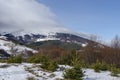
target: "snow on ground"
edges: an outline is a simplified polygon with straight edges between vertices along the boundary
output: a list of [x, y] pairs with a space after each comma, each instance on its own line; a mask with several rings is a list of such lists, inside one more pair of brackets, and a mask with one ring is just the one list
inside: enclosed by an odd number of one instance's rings
[[30, 75], [31, 76], [29, 72], [28, 74], [28, 72], [24, 70], [24, 65], [11, 65], [5, 64], [9, 66], [5, 68], [0, 68], [0, 80], [25, 80], [28, 78], [26, 77]]
[[[63, 67], [66, 68], [71, 68], [70, 66], [60, 65], [59, 66], [60, 68], [56, 70], [58, 71], [53, 72], [49, 72], [42, 69], [40, 67], [41, 64], [30, 64], [26, 63], [18, 64], [12, 64], [0, 63], [0, 80], [28, 80], [28, 77], [34, 77], [35, 79], [36, 80], [56, 80], [63, 79], [63, 70], [59, 69]], [[116, 77], [110, 76], [110, 72], [108, 71], [106, 71], [98, 73], [94, 72], [94, 70], [90, 69], [83, 69], [85, 76], [84, 75], [84, 80], [120, 80], [120, 77]]]
[[114, 77], [109, 74], [112, 74], [108, 71], [103, 71], [99, 73], [94, 72], [94, 70], [92, 69], [85, 69], [84, 72], [85, 70], [85, 75], [84, 80], [120, 80], [120, 77]]

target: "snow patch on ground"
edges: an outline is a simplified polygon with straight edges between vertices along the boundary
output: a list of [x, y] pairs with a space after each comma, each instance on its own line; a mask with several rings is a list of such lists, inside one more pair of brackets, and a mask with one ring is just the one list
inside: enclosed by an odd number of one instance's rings
[[7, 68], [0, 68], [0, 80], [27, 80], [27, 77], [30, 76], [31, 76], [31, 74], [24, 70], [24, 65], [20, 64], [22, 65], [9, 65], [9, 67]]
[[106, 71], [102, 71], [99, 73], [94, 72], [94, 70], [92, 69], [84, 69], [85, 73], [84, 80], [120, 80], [120, 77], [114, 77], [110, 75], [111, 73], [112, 72]]
[[[64, 70], [59, 69], [62, 68], [71, 68], [73, 67], [63, 65], [59, 65], [60, 68], [56, 70], [58, 71], [53, 72], [49, 72], [44, 70], [41, 68], [40, 67], [41, 64], [32, 64], [26, 63], [18, 64], [14, 64], [0, 63], [0, 75], [0, 80], [27, 80], [28, 77], [33, 77], [37, 80], [50, 80], [63, 79], [63, 74]], [[98, 73], [94, 72], [94, 70], [92, 69], [83, 69], [85, 75], [84, 78], [83, 76], [84, 80], [120, 80], [120, 77], [115, 77], [111, 76], [109, 71], [105, 71]], [[8, 67], [2, 68], [1, 67], [2, 66], [4, 65], [8, 65]]]

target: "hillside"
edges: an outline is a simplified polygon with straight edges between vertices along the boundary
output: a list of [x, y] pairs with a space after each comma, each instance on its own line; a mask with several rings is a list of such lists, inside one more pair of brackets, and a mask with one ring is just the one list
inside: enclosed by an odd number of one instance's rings
[[34, 50], [25, 46], [14, 43], [13, 42], [6, 39], [6, 37], [2, 36], [0, 38], [0, 50], [3, 50], [7, 53], [11, 55], [12, 54], [17, 55], [18, 54], [25, 53], [27, 51], [32, 51], [33, 53], [38, 52]]

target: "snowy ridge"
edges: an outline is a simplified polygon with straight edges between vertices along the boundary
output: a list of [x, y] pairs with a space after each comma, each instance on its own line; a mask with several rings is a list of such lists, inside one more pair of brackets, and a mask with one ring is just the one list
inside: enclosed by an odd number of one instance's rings
[[44, 35], [47, 36], [52, 35], [56, 35], [58, 33], [64, 33], [74, 35], [88, 39], [90, 39], [90, 36], [94, 34], [90, 34], [83, 32], [79, 32], [65, 31], [60, 31], [56, 32], [58, 31], [45, 32], [44, 33], [42, 32], [38, 32], [40, 33], [36, 32], [32, 33], [30, 31], [26, 31], [23, 29], [21, 29], [16, 31], [10, 32], [3, 32], [1, 33], [2, 35], [7, 34], [11, 34], [15, 36], [23, 36], [27, 34], [27, 35], [38, 34]]
[[10, 41], [8, 41], [4, 39], [6, 37], [2, 38], [2, 40], [0, 37], [0, 49], [2, 49], [6, 51], [7, 53], [12, 54], [14, 50], [16, 54], [17, 53], [18, 53], [26, 51], [32, 51], [33, 53], [38, 52], [30, 48], [16, 44]]
[[49, 34], [45, 35], [47, 37], [43, 38], [40, 38], [35, 41], [37, 42], [45, 41], [54, 40], [60, 40], [60, 39], [55, 37], [56, 33], [54, 32], [50, 32], [52, 33], [47, 33]]
[[6, 36], [9, 40], [14, 41], [16, 41], [23, 44], [28, 44], [36, 42], [48, 41], [51, 40], [55, 41], [56, 40], [67, 43], [74, 43], [80, 45], [84, 46], [83, 47], [87, 45], [87, 43], [90, 39], [90, 35], [89, 35], [86, 33], [77, 33], [70, 31], [68, 31], [64, 32], [66, 31], [56, 32], [51, 32], [47, 33], [47, 31], [45, 34], [41, 33], [33, 33], [27, 32], [23, 30], [17, 30], [19, 31], [15, 31], [4, 35], [2, 36]]
[[40, 38], [35, 41], [37, 42], [45, 41], [54, 40], [61, 40], [58, 38], [51, 38], [47, 37], [45, 38], [40, 39], [42, 38]]

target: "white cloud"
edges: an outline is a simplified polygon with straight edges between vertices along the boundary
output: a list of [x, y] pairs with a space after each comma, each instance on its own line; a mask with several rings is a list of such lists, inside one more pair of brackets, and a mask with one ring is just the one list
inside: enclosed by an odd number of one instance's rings
[[55, 31], [66, 31], [67, 29], [61, 26], [63, 25], [59, 24], [56, 19], [54, 14], [50, 9], [50, 8], [43, 4], [38, 2], [37, 0], [0, 0], [0, 31], [11, 31], [9, 32], [14, 31], [21, 29], [23, 29], [27, 32], [36, 33], [34, 32], [38, 33]]

